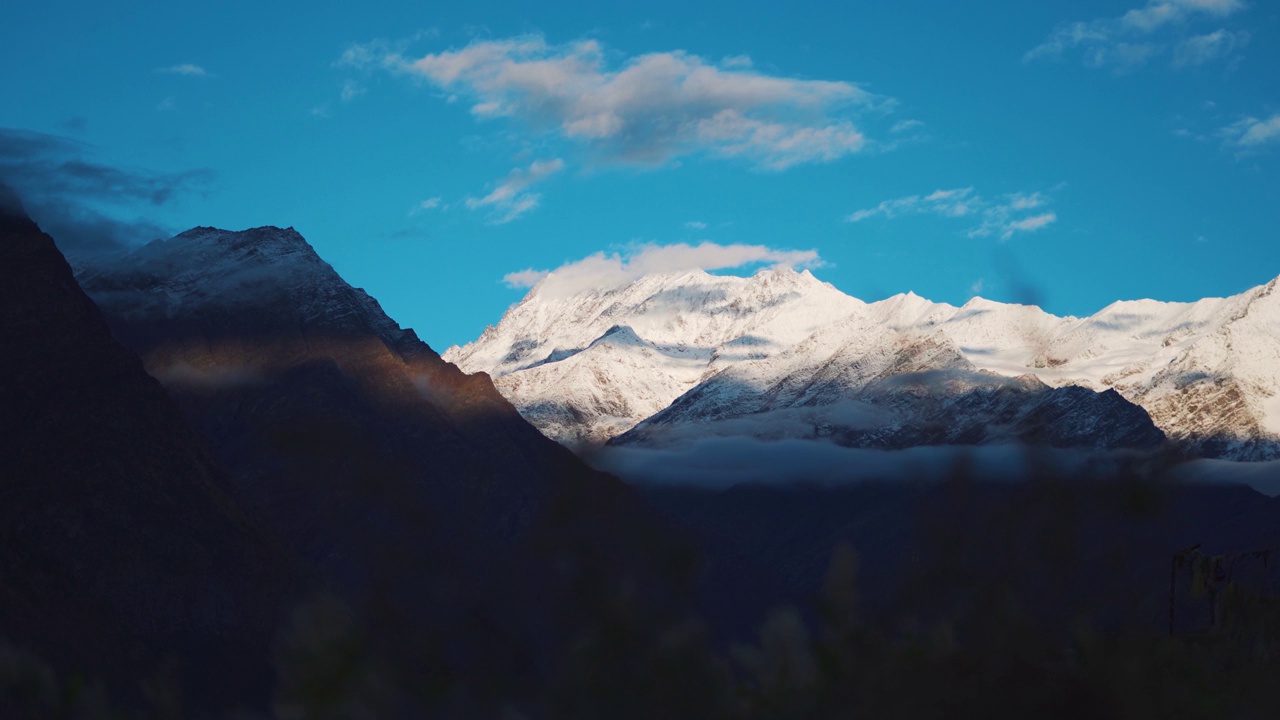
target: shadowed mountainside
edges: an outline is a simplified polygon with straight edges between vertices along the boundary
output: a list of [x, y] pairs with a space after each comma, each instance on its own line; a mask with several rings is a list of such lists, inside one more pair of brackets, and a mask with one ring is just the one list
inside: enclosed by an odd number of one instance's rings
[[102, 309], [117, 338], [138, 353], [192, 422], [207, 436], [250, 506], [302, 554], [320, 564], [340, 588], [387, 619], [383, 637], [397, 636], [421, 648], [419, 661], [461, 676], [524, 677], [544, 671], [546, 655], [591, 612], [590, 605], [620, 583], [635, 587], [657, 607], [675, 601], [666, 565], [682, 557], [680, 542], [632, 490], [611, 476], [591, 470], [567, 449], [547, 439], [520, 417], [484, 374], [466, 375], [385, 315], [374, 299], [343, 281], [294, 230], [267, 227], [238, 232], [198, 228], [81, 272], [79, 280]]
[[287, 601], [304, 586], [301, 567], [274, 537], [253, 522], [204, 441], [134, 355], [114, 340], [101, 314], [79, 287], [53, 240], [27, 218], [17, 199], [0, 188], [0, 411], [0, 575], [0, 636], [34, 649], [62, 668], [130, 681], [155, 671], [164, 657], [177, 657], [188, 688], [214, 703], [264, 700], [269, 687], [268, 642]]

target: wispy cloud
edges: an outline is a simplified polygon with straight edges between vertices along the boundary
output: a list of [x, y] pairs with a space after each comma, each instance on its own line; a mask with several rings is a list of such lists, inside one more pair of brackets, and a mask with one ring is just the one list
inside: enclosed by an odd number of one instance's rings
[[988, 199], [976, 193], [972, 187], [951, 189], [939, 189], [927, 195], [914, 195], [883, 201], [874, 207], [858, 210], [845, 217], [848, 222], [859, 222], [878, 217], [889, 219], [901, 216], [926, 214], [950, 218], [973, 218], [979, 222], [966, 233], [971, 237], [996, 236], [1005, 241], [1017, 233], [1036, 231], [1056, 221], [1056, 214], [1045, 210], [1049, 198], [1041, 192], [1021, 192], [1002, 195], [995, 199]]
[[921, 121], [914, 119], [904, 119], [891, 126], [890, 132], [894, 134], [898, 134], [923, 127], [926, 124]]
[[708, 227], [707, 223], [700, 221], [689, 221], [684, 224], [687, 229], [698, 230], [703, 230]]
[[353, 80], [346, 80], [343, 84], [340, 94], [340, 98], [344, 103], [351, 101], [365, 92], [365, 88], [359, 83]]
[[1181, 41], [1174, 49], [1172, 64], [1177, 67], [1199, 66], [1229, 56], [1247, 43], [1250, 37], [1247, 32], [1231, 32], [1224, 29], [1220, 29], [1211, 33], [1189, 37]]
[[1234, 147], [1241, 151], [1254, 151], [1272, 147], [1280, 146], [1280, 113], [1276, 113], [1267, 118], [1245, 117], [1222, 129], [1219, 133], [1229, 145]]
[[528, 191], [529, 187], [542, 181], [562, 170], [564, 166], [563, 160], [557, 158], [550, 160], [536, 160], [527, 168], [515, 168], [485, 196], [481, 198], [469, 198], [465, 201], [468, 209], [490, 209], [495, 212], [490, 221], [497, 225], [510, 222], [538, 206], [541, 199], [541, 194]]
[[601, 161], [654, 167], [693, 153], [746, 159], [761, 169], [781, 170], [804, 163], [833, 161], [862, 150], [868, 141], [852, 121], [857, 110], [888, 107], [892, 102], [848, 82], [788, 78], [755, 71], [740, 55], [717, 63], [683, 51], [659, 52], [625, 58], [619, 63], [606, 62], [606, 49], [594, 39], [553, 46], [537, 35], [509, 39], [480, 41], [459, 49], [410, 58], [385, 43], [351, 46], [338, 61], [340, 65], [391, 70], [423, 78], [444, 91], [471, 100], [471, 112], [480, 119], [512, 118], [537, 132], [549, 133], [589, 148]]
[[14, 188], [21, 197], [28, 211], [58, 242], [63, 251], [70, 254], [89, 253], [113, 250], [167, 235], [170, 231], [143, 217], [148, 209], [168, 205], [180, 194], [198, 189], [211, 181], [212, 170], [199, 170], [167, 174], [113, 167], [92, 160], [92, 146], [64, 137], [22, 130], [0, 128], [0, 181]]
[[408, 214], [411, 217], [420, 213], [438, 210], [447, 209], [442, 197], [436, 196], [421, 201], [410, 210]]
[[184, 63], [161, 68], [157, 68], [154, 72], [161, 74], [165, 74], [196, 77], [210, 77], [211, 75], [206, 69], [198, 65], [188, 63]]
[[1170, 43], [1174, 44], [1172, 66], [1177, 67], [1199, 65], [1230, 54], [1247, 41], [1249, 35], [1220, 29], [1212, 33], [1189, 36], [1187, 26], [1198, 21], [1225, 18], [1247, 7], [1242, 0], [1149, 0], [1144, 6], [1132, 9], [1117, 17], [1060, 24], [1041, 44], [1024, 54], [1024, 63], [1046, 58], [1059, 59], [1076, 52], [1085, 66], [1095, 68], [1109, 68], [1117, 72], [1125, 72], [1137, 68], [1167, 50]]
[[823, 264], [816, 250], [780, 250], [761, 245], [727, 245], [705, 242], [697, 245], [681, 244], [664, 245], [650, 244], [639, 245], [623, 253], [596, 253], [580, 260], [564, 264], [552, 271], [531, 269], [510, 273], [502, 279], [511, 287], [531, 287], [541, 282], [539, 292], [555, 297], [567, 296], [589, 289], [611, 289], [651, 274], [736, 268], [753, 265], [764, 264], [780, 267], [816, 267]]
[[857, 222], [879, 216], [893, 218], [900, 215], [928, 213], [951, 217], [961, 217], [970, 215], [977, 211], [983, 203], [982, 199], [975, 195], [972, 187], [945, 190], [937, 190], [926, 196], [914, 195], [883, 201], [873, 208], [861, 209], [849, 215], [846, 219], [851, 222]]

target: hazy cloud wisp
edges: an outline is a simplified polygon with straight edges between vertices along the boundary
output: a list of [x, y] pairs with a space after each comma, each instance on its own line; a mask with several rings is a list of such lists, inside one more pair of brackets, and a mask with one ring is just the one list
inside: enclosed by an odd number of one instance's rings
[[[150, 220], [136, 216], [137, 206], [156, 208], [171, 202], [175, 196], [208, 184], [213, 172], [206, 169], [169, 174], [121, 169], [92, 161], [90, 146], [68, 138], [30, 131], [0, 128], [0, 180], [14, 188], [32, 217], [58, 241], [59, 247], [69, 254], [110, 251], [169, 235], [169, 231]], [[131, 219], [122, 219], [127, 209], [136, 215]]]
[[975, 218], [980, 223], [967, 232], [970, 238], [995, 236], [1008, 241], [1015, 233], [1036, 231], [1056, 221], [1056, 214], [1045, 209], [1049, 199], [1041, 192], [1022, 192], [1007, 194], [993, 200], [977, 194], [972, 187], [951, 189], [939, 189], [927, 195], [914, 195], [883, 201], [874, 207], [856, 211], [845, 217], [848, 222], [859, 222], [878, 217], [889, 219], [907, 215], [934, 215], [949, 218]]
[[1254, 117], [1246, 117], [1222, 129], [1219, 134], [1225, 139], [1228, 144], [1242, 151], [1254, 151], [1273, 146], [1280, 145], [1280, 113], [1275, 113], [1268, 118], [1262, 119]]
[[195, 77], [209, 77], [210, 75], [204, 67], [189, 63], [183, 63], [161, 68], [157, 68], [155, 72], [163, 74], [177, 75]]
[[469, 209], [491, 209], [495, 212], [491, 220], [495, 224], [503, 224], [511, 221], [537, 207], [542, 196], [527, 189], [533, 185], [541, 182], [562, 170], [564, 166], [563, 159], [536, 160], [527, 168], [515, 168], [485, 196], [481, 198], [467, 198], [465, 202]]
[[1050, 58], [1061, 59], [1069, 53], [1078, 52], [1082, 63], [1088, 67], [1099, 68], [1108, 67], [1119, 73], [1139, 67], [1166, 50], [1168, 43], [1174, 43], [1172, 67], [1196, 66], [1231, 54], [1248, 41], [1248, 34], [1220, 29], [1207, 34], [1188, 36], [1187, 25], [1197, 20], [1224, 19], [1246, 7], [1242, 0], [1149, 0], [1144, 6], [1132, 9], [1120, 16], [1060, 24], [1041, 44], [1024, 54], [1024, 62]]

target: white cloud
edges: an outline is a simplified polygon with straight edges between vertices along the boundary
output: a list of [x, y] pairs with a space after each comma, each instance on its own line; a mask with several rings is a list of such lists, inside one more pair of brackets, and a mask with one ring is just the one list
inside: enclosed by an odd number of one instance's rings
[[525, 269], [525, 270], [509, 273], [503, 277], [503, 282], [512, 288], [528, 288], [532, 287], [549, 275], [549, 271], [541, 270]]
[[780, 250], [761, 245], [723, 245], [704, 241], [699, 245], [679, 244], [668, 245], [646, 244], [635, 247], [624, 254], [599, 252], [577, 261], [564, 264], [552, 271], [528, 269], [508, 274], [503, 280], [513, 287], [530, 287], [541, 282], [539, 292], [555, 297], [571, 295], [591, 288], [611, 289], [651, 274], [736, 268], [765, 263], [777, 267], [816, 267], [822, 264], [816, 250]]
[[1002, 231], [1002, 237], [1008, 239], [1015, 232], [1024, 232], [1037, 230], [1055, 222], [1057, 218], [1055, 213], [1051, 212], [1017, 220], [1009, 221]]
[[890, 132], [894, 134], [898, 134], [924, 126], [924, 122], [914, 119], [906, 119], [896, 123], [890, 128]]
[[971, 295], [979, 295], [982, 291], [984, 287], [984, 278], [979, 278], [971, 285], [969, 289]]
[[846, 219], [851, 222], [857, 222], [879, 216], [892, 219], [901, 215], [918, 214], [935, 214], [951, 217], [961, 217], [971, 214], [981, 207], [983, 203], [981, 198], [974, 195], [972, 187], [945, 190], [937, 190], [926, 196], [913, 195], [881, 202], [874, 208], [862, 209], [850, 214]]
[[856, 211], [845, 217], [848, 222], [858, 222], [877, 217], [890, 219], [906, 215], [935, 215], [949, 218], [978, 217], [982, 222], [967, 233], [970, 237], [998, 236], [1005, 241], [1017, 233], [1035, 231], [1057, 221], [1056, 213], [1043, 212], [1028, 216], [1028, 211], [1044, 207], [1049, 199], [1041, 192], [1005, 194], [992, 201], [976, 193], [973, 187], [951, 189], [939, 189], [927, 195], [914, 195], [883, 201], [874, 207]]
[[1047, 202], [1046, 198], [1039, 192], [1028, 193], [1017, 193], [1009, 196], [1008, 206], [1013, 210], [1025, 210], [1040, 207]]
[[685, 227], [689, 229], [696, 230], [703, 230], [707, 228], [708, 224], [704, 222], [700, 221], [689, 221], [685, 223]]
[[155, 110], [159, 112], [172, 112], [177, 111], [178, 105], [175, 96], [168, 96], [163, 99], [155, 106]]
[[464, 48], [410, 58], [381, 44], [350, 47], [339, 62], [353, 66], [389, 68], [421, 77], [445, 91], [470, 99], [472, 113], [480, 119], [511, 117], [538, 131], [552, 133], [588, 147], [603, 161], [639, 165], [660, 165], [679, 157], [698, 153], [748, 159], [761, 168], [779, 170], [803, 163], [832, 161], [859, 151], [867, 142], [847, 114], [854, 108], [886, 107], [890, 102], [847, 82], [797, 79], [770, 75], [751, 69], [743, 57], [729, 58], [717, 64], [683, 51], [659, 52], [630, 57], [615, 65], [606, 62], [606, 50], [594, 39], [552, 46], [536, 35], [518, 38], [476, 42]]
[[1146, 6], [1128, 11], [1119, 19], [1122, 25], [1140, 32], [1150, 33], [1168, 24], [1183, 22], [1194, 14], [1204, 14], [1216, 17], [1224, 17], [1244, 8], [1245, 4], [1242, 0], [1149, 0]]
[[1025, 54], [1023, 60], [1027, 62], [1043, 58], [1061, 58], [1069, 51], [1079, 50], [1083, 64], [1095, 68], [1109, 67], [1120, 73], [1141, 66], [1166, 49], [1165, 41], [1177, 41], [1172, 62], [1174, 67], [1197, 65], [1228, 54], [1247, 40], [1245, 33], [1234, 34], [1223, 29], [1207, 35], [1186, 37], [1186, 25], [1196, 20], [1226, 17], [1245, 8], [1243, 0], [1149, 0], [1144, 6], [1132, 9], [1118, 17], [1073, 22], [1060, 25], [1042, 43]]
[[357, 82], [353, 80], [348, 80], [344, 82], [340, 95], [342, 102], [348, 102], [365, 93], [365, 88]]
[[437, 196], [423, 200], [412, 208], [409, 212], [409, 216], [411, 217], [420, 213], [440, 209], [446, 208], [442, 197]]
[[1244, 118], [1222, 129], [1220, 133], [1228, 143], [1242, 150], [1255, 150], [1274, 145], [1280, 144], [1280, 113], [1275, 113], [1268, 118], [1262, 119], [1251, 117]]
[[529, 187], [546, 179], [562, 170], [564, 166], [562, 159], [557, 158], [550, 160], [535, 160], [527, 169], [515, 168], [483, 198], [467, 198], [465, 202], [468, 208], [473, 209], [489, 208], [495, 211], [491, 221], [497, 225], [509, 222], [537, 207], [541, 198], [540, 194], [527, 191]]
[[1248, 41], [1249, 35], [1244, 32], [1233, 33], [1224, 29], [1220, 29], [1211, 33], [1189, 37], [1181, 42], [1174, 48], [1173, 67], [1198, 66], [1229, 55]]
[[165, 74], [199, 77], [206, 77], [211, 75], [202, 67], [194, 64], [184, 63], [162, 68], [157, 68], [154, 72]]

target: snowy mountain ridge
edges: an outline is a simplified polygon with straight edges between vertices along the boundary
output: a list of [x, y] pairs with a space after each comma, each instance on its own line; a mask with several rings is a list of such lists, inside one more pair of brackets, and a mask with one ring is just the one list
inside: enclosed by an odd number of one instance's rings
[[159, 239], [113, 258], [104, 258], [78, 272], [79, 281], [90, 286], [97, 302], [109, 305], [114, 313], [124, 317], [143, 314], [170, 318], [231, 311], [238, 307], [271, 307], [294, 314], [299, 327], [323, 328], [329, 332], [362, 332], [368, 329], [390, 344], [398, 343], [406, 332], [383, 312], [377, 301], [360, 288], [351, 287], [324, 261], [295, 229], [266, 226], [242, 231], [231, 231], [210, 227], [196, 227], [167, 239]]
[[861, 309], [864, 304], [805, 272], [766, 269], [749, 278], [714, 276], [701, 271], [649, 276], [619, 288], [589, 291], [566, 297], [544, 296], [539, 285], [474, 343], [448, 349], [443, 357], [469, 372], [483, 370], [493, 376], [496, 386], [530, 421], [550, 436], [565, 443], [601, 444], [670, 404], [675, 398], [721, 370], [744, 361], [766, 358], [790, 347], [825, 326]]
[[[1057, 317], [1034, 306], [1001, 303], [975, 297], [959, 308], [905, 293], [869, 305], [804, 272], [769, 268], [748, 278], [715, 276], [699, 271], [645, 277], [619, 288], [588, 291], [567, 297], [544, 297], [537, 286], [474, 343], [448, 349], [443, 357], [469, 372], [488, 371], [500, 391], [542, 432], [566, 444], [607, 442], [682, 400], [687, 417], [728, 418], [795, 408], [844, 403], [893, 376], [930, 370], [974, 371], [1012, 378], [1031, 376], [1051, 389], [1075, 385], [1099, 392], [1111, 389], [1147, 410], [1158, 427], [1196, 455], [1256, 460], [1280, 457], [1280, 299], [1275, 280], [1235, 296], [1181, 303], [1144, 300], [1116, 302], [1087, 318]], [[955, 349], [932, 358], [918, 352], [931, 346]], [[696, 409], [684, 395], [700, 397]]]

